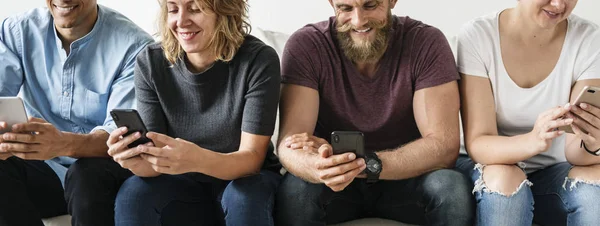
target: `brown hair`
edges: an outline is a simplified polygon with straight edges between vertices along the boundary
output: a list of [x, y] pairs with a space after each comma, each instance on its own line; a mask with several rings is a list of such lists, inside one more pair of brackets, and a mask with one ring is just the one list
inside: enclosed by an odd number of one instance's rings
[[[215, 31], [208, 44], [210, 51], [216, 56], [216, 60], [220, 60], [226, 62], [230, 61], [235, 55], [237, 51], [242, 44], [246, 35], [250, 33], [251, 29], [251, 25], [249, 24], [247, 15], [248, 7], [246, 0], [194, 0], [198, 7], [204, 10], [209, 10], [217, 15]], [[158, 22], [159, 26], [159, 34], [161, 38], [162, 46], [165, 56], [170, 63], [174, 65], [178, 58], [182, 57], [184, 51], [176, 38], [170, 29], [167, 23], [168, 12], [167, 5], [167, 0], [159, 0], [161, 8]]]

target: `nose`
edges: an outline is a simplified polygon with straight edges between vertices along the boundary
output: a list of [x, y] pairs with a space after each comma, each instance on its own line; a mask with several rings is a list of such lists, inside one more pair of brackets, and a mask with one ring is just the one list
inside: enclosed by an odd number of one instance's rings
[[567, 0], [551, 0], [550, 4], [558, 10], [561, 11], [565, 9], [566, 5], [565, 1]]
[[352, 17], [351, 23], [354, 27], [356, 29], [362, 29], [363, 27], [367, 22], [365, 19], [365, 16], [363, 10], [357, 7], [354, 11]]
[[177, 19], [177, 26], [180, 27], [184, 27], [190, 24], [191, 20], [190, 22], [189, 16], [187, 11], [186, 13], [186, 10], [179, 10], [179, 11]]

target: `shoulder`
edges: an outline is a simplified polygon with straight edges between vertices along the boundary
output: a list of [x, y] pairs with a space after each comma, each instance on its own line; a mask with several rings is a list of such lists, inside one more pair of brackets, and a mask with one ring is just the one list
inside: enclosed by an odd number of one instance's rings
[[495, 36], [499, 33], [498, 22], [498, 17], [501, 12], [500, 11], [473, 19], [462, 26], [458, 34], [458, 40], [460, 41], [468, 39], [472, 42], [478, 41], [482, 41], [486, 40], [488, 41], [492, 40], [496, 40]]
[[165, 57], [160, 42], [156, 42], [146, 46], [143, 50], [141, 50], [137, 57], [136, 63], [139, 68], [146, 68], [148, 69], [154, 66], [163, 64], [164, 62], [168, 62]]
[[114, 37], [115, 41], [124, 42], [134, 44], [138, 43], [142, 43], [145, 45], [153, 42], [153, 38], [150, 35], [124, 15], [108, 7], [99, 4], [98, 7], [99, 15], [99, 19], [102, 20], [101, 27], [102, 25], [101, 32], [109, 37]]
[[53, 20], [49, 10], [45, 7], [37, 8], [18, 14], [7, 17], [2, 24], [3, 29], [13, 30], [16, 26], [24, 30], [23, 28], [26, 28], [31, 31], [36, 30], [40, 30], [48, 27], [48, 25], [52, 23]]
[[435, 27], [414, 19], [407, 17], [394, 17], [393, 22], [392, 31], [395, 36], [395, 40], [402, 40], [402, 46], [407, 46], [409, 50], [420, 54], [424, 50], [444, 48], [449, 47], [448, 41], [442, 31]]
[[331, 29], [336, 25], [334, 24], [335, 18], [333, 17], [328, 20], [306, 25], [293, 33], [288, 40], [286, 44], [286, 48], [296, 48], [298, 47], [303, 48], [309, 46], [318, 46], [328, 42], [332, 39], [331, 36]]
[[586, 19], [579, 17], [575, 15], [571, 15], [568, 19], [569, 24], [568, 31], [570, 39], [568, 40], [571, 42], [580, 42], [584, 45], [590, 45], [600, 49], [600, 26]]
[[267, 45], [262, 41], [255, 37], [251, 35], [247, 35], [244, 41], [238, 50], [237, 54], [234, 58], [234, 61], [240, 61], [240, 63], [245, 63], [243, 62], [251, 63], [255, 61], [267, 63], [279, 62], [278, 56], [276, 52], [272, 47]]

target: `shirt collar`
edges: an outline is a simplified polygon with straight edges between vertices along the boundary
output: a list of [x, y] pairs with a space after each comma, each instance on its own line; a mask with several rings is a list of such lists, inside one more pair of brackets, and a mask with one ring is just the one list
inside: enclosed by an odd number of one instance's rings
[[[81, 44], [85, 43], [93, 37], [95, 36], [104, 21], [104, 9], [99, 4], [97, 7], [98, 13], [98, 17], [91, 31], [87, 34], [71, 43], [71, 48], [80, 46]], [[63, 47], [61, 39], [58, 37], [58, 33], [55, 26], [53, 20], [52, 22], [52, 26], [56, 42], [57, 47], [61, 50], [65, 48]]]

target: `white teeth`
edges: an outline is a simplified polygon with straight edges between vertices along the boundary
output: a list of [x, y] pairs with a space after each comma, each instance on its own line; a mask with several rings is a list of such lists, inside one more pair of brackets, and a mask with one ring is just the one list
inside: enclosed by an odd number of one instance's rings
[[74, 9], [75, 7], [76, 6], [70, 7], [62, 7], [56, 6], [57, 9], [62, 12], [68, 12]]
[[366, 28], [368, 29], [359, 30], [355, 30], [356, 32], [363, 33], [367, 32], [371, 30], [371, 28]]
[[180, 33], [181, 36], [185, 39], [186, 39], [198, 33], [199, 32], [189, 32], [183, 33], [184, 32]]

